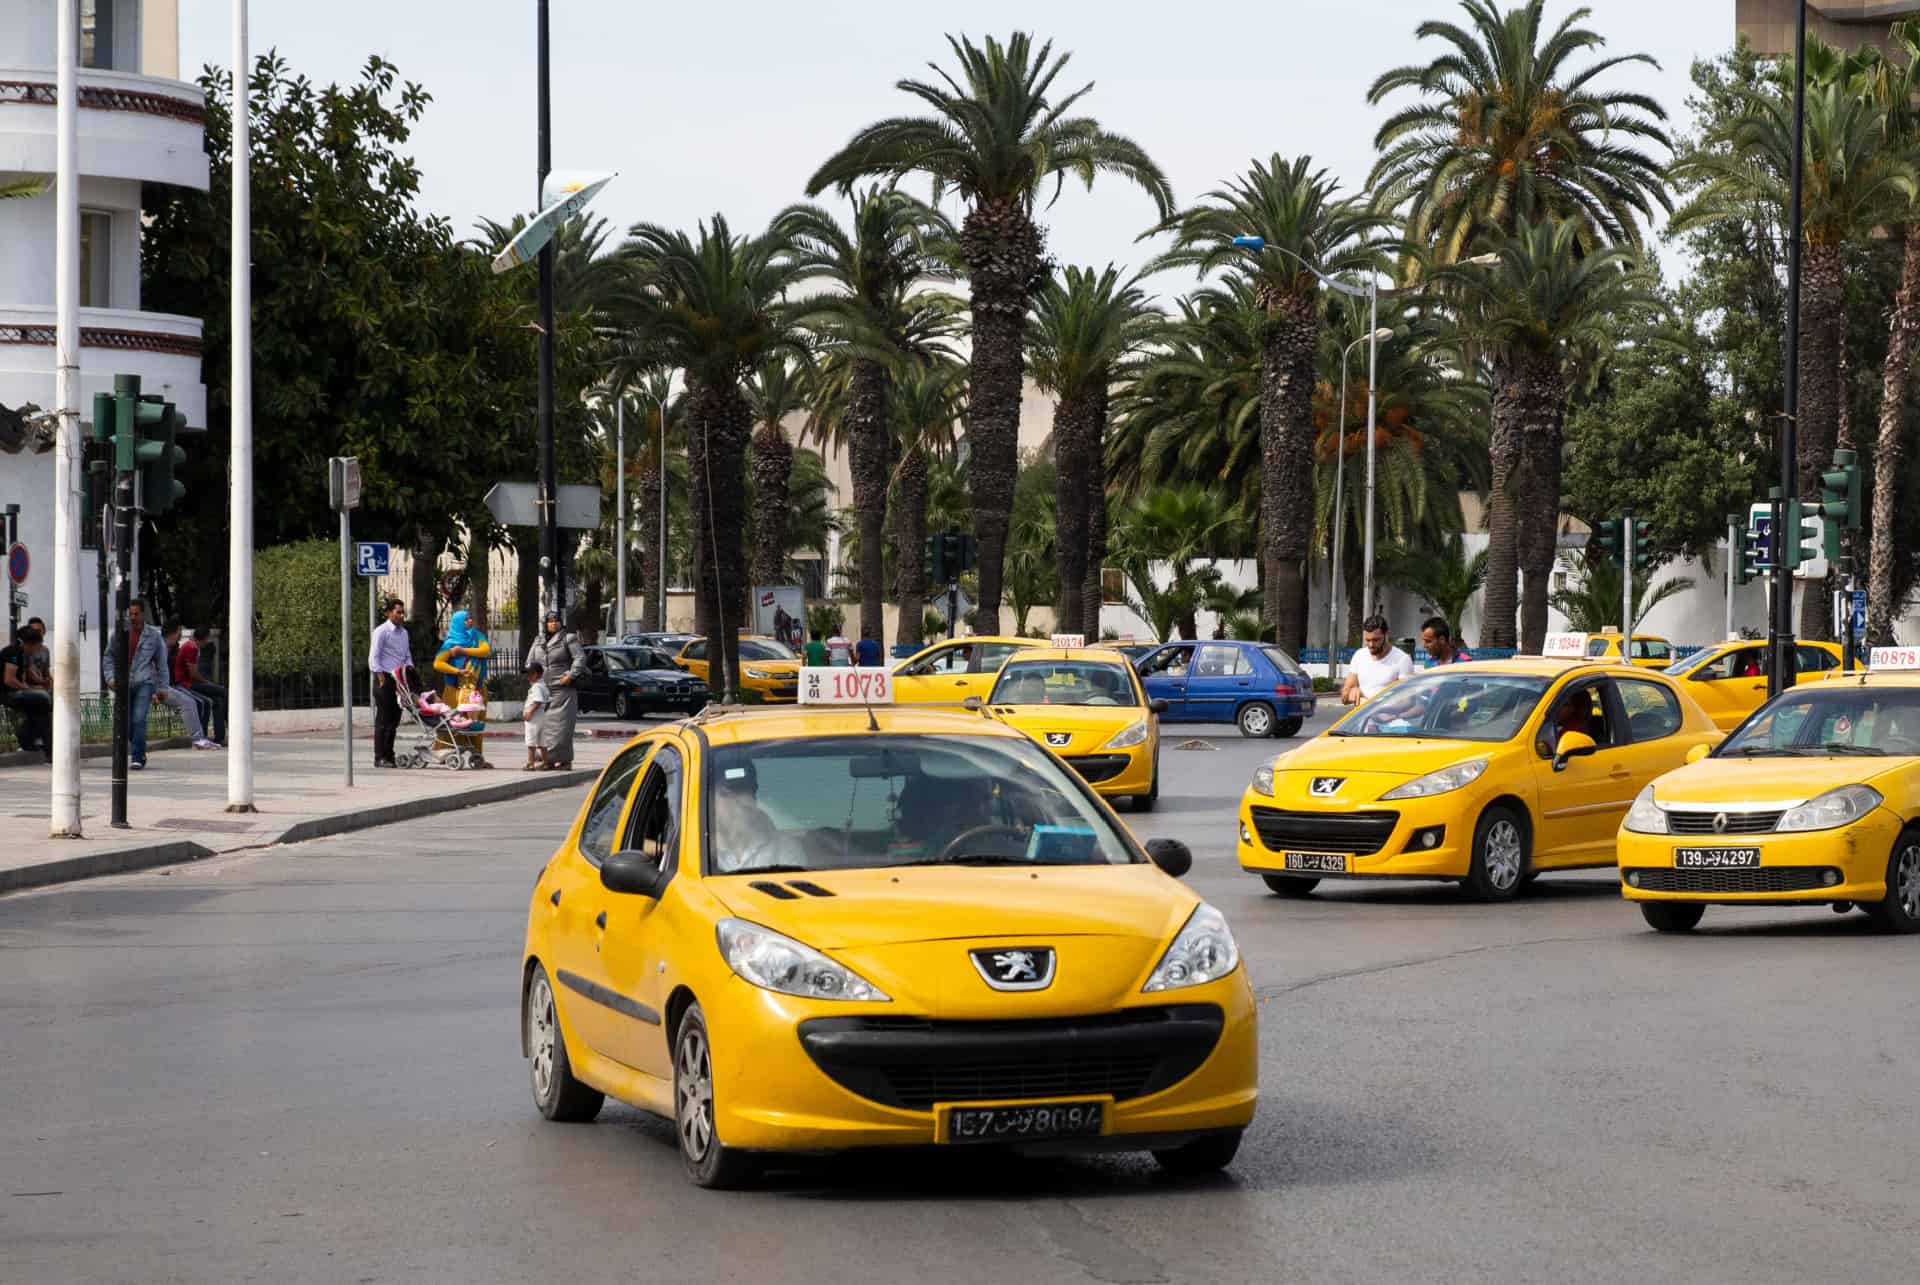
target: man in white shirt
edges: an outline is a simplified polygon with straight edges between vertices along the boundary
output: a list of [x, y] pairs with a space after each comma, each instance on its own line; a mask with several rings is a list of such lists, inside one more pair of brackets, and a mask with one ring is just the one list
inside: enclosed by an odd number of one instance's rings
[[1376, 613], [1362, 621], [1364, 646], [1353, 654], [1341, 694], [1342, 703], [1349, 705], [1361, 703], [1414, 672], [1413, 663], [1407, 654], [1390, 645], [1388, 638], [1388, 621]]

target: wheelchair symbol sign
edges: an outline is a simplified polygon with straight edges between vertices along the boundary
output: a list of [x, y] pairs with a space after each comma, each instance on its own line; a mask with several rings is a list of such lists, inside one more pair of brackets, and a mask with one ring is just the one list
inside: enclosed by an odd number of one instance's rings
[[356, 547], [356, 561], [357, 575], [364, 577], [378, 577], [390, 574], [389, 568], [390, 545], [385, 542], [357, 542]]

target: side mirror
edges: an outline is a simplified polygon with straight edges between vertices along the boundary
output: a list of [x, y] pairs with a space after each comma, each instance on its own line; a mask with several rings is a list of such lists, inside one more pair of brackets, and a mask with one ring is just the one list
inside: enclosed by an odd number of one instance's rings
[[979, 711], [983, 706], [983, 701], [978, 695], [970, 695], [962, 701], [963, 708], [972, 711]]
[[1192, 867], [1192, 850], [1182, 841], [1164, 838], [1147, 840], [1145, 847], [1152, 862], [1164, 872], [1176, 878], [1185, 876]]
[[1689, 764], [1697, 763], [1710, 755], [1711, 747], [1706, 744], [1696, 744], [1687, 751], [1684, 757], [1684, 763]]
[[636, 850], [622, 850], [614, 853], [603, 860], [600, 871], [602, 885], [609, 891], [657, 899], [667, 882], [662, 862], [644, 852]]
[[1570, 758], [1591, 755], [1597, 751], [1597, 744], [1590, 735], [1575, 731], [1568, 731], [1561, 734], [1556, 744], [1552, 765], [1554, 771], [1558, 772], [1564, 770]]
[[1169, 702], [1161, 698], [1153, 698], [1148, 700], [1147, 705], [1149, 712], [1156, 715], [1165, 714], [1169, 708]]

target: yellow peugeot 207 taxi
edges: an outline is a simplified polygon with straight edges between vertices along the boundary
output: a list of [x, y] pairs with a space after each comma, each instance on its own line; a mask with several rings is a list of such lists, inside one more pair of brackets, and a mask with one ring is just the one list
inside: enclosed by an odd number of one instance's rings
[[1049, 747], [1105, 798], [1130, 797], [1134, 811], [1152, 810], [1159, 793], [1159, 714], [1165, 703], [1149, 699], [1130, 661], [1115, 651], [1042, 647], [1020, 651], [1006, 661], [985, 704], [995, 717]]
[[928, 703], [959, 703], [970, 697], [986, 698], [1002, 664], [1017, 651], [1043, 645], [1040, 639], [1008, 636], [966, 636], [932, 644], [894, 666], [894, 702], [901, 704]]
[[888, 1145], [992, 1143], [1038, 1149], [1148, 1149], [1172, 1171], [1207, 1171], [1229, 1164], [1257, 1100], [1255, 1002], [1225, 918], [1178, 881], [1192, 855], [1175, 840], [1138, 845], [1091, 789], [1021, 733], [973, 710], [802, 707], [714, 711], [637, 736], [606, 768], [567, 836], [541, 872], [531, 897], [521, 987], [522, 1032], [536, 1106], [549, 1120], [590, 1120], [608, 1095], [671, 1119], [690, 1178], [707, 1187], [747, 1182], [770, 1154]]
[[[1733, 639], [1674, 660], [1662, 671], [1685, 684], [1688, 692], [1720, 729], [1730, 731], [1766, 701], [1768, 660], [1766, 640]], [[1840, 666], [1843, 652], [1838, 644], [1814, 640], [1800, 640], [1796, 647], [1797, 682], [1807, 682]]]
[[1456, 880], [1482, 899], [1508, 899], [1536, 873], [1614, 864], [1614, 833], [1640, 788], [1681, 764], [1689, 750], [1719, 738], [1711, 723], [1672, 680], [1653, 671], [1594, 661], [1516, 658], [1442, 666], [1397, 683], [1348, 714], [1328, 731], [1257, 769], [1239, 809], [1238, 862], [1280, 895], [1303, 896], [1323, 878], [1404, 878]]
[[1920, 932], [1920, 672], [1894, 665], [1920, 666], [1920, 650], [1909, 648], [1876, 649], [1872, 673], [1836, 674], [1787, 689], [1764, 704], [1715, 750], [1642, 789], [1617, 836], [1623, 893], [1658, 931], [1681, 932], [1697, 926], [1709, 904], [1857, 906], [1890, 932]]
[[[766, 703], [788, 703], [796, 699], [800, 663], [789, 647], [775, 639], [743, 635], [739, 641], [739, 685], [742, 690], [756, 692]], [[712, 679], [708, 639], [697, 637], [687, 641], [674, 659], [677, 666], [710, 683]]]

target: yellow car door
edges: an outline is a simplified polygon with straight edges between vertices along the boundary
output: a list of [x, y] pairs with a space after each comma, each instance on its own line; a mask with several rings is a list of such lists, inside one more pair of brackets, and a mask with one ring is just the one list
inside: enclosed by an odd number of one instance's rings
[[1612, 682], [1623, 718], [1627, 743], [1620, 752], [1630, 778], [1628, 802], [1658, 777], [1684, 765], [1686, 752], [1703, 737], [1697, 731], [1687, 735], [1687, 720], [1676, 688], [1659, 679], [1616, 676]]
[[984, 701], [991, 692], [1001, 668], [1014, 652], [1038, 644], [1033, 642], [987, 641], [975, 647], [970, 670], [965, 676], [967, 683], [966, 696], [977, 696]]
[[[1537, 869], [1597, 864], [1611, 859], [1614, 838], [1637, 790], [1615, 696], [1608, 678], [1596, 676], [1572, 680], [1553, 700], [1535, 736], [1535, 775], [1538, 803], [1532, 858]], [[1560, 735], [1570, 730], [1591, 736], [1596, 746], [1594, 753], [1570, 758], [1556, 768], [1553, 754]]]
[[1686, 691], [1722, 731], [1731, 730], [1766, 699], [1767, 681], [1764, 672], [1766, 658], [1764, 643], [1757, 642], [1722, 649], [1687, 674]]
[[[670, 1077], [670, 1056], [663, 1023], [666, 995], [661, 991], [675, 980], [662, 971], [671, 934], [665, 894], [655, 897], [602, 891], [605, 928], [600, 940], [599, 959], [607, 992], [599, 1000], [610, 1013], [603, 1020], [609, 1031], [607, 1054], [627, 1066], [663, 1079]], [[648, 853], [667, 864], [670, 879], [680, 865], [687, 776], [682, 745], [671, 739], [661, 742], [646, 765], [623, 827], [620, 848]], [[687, 867], [697, 872], [697, 857]]]
[[707, 658], [706, 643], [704, 639], [696, 639], [688, 642], [674, 660], [677, 665], [704, 681], [709, 681], [710, 662]]
[[963, 701], [968, 694], [975, 694], [971, 679], [973, 653], [976, 643], [962, 638], [929, 648], [901, 664], [894, 675], [895, 703], [902, 704]]

